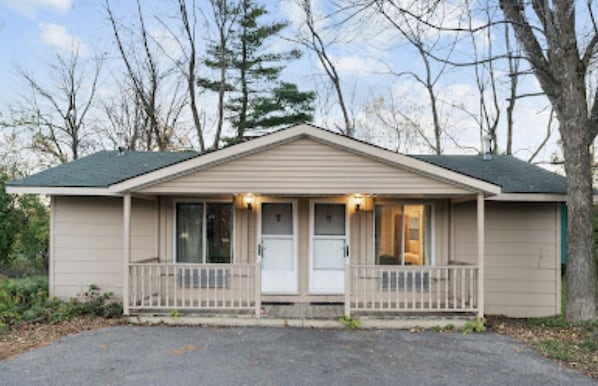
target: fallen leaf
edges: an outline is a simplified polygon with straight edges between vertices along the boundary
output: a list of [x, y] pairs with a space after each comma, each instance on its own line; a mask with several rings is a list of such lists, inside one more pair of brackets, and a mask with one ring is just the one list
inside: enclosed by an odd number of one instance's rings
[[194, 345], [187, 345], [180, 348], [172, 350], [170, 352], [171, 355], [182, 355], [188, 352], [193, 351], [200, 350], [201, 348], [200, 346]]

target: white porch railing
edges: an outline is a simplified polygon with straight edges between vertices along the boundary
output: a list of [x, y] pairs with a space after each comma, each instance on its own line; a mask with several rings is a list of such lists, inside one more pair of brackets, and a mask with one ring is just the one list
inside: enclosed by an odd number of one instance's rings
[[352, 311], [373, 312], [477, 312], [479, 300], [478, 295], [478, 267], [465, 265], [451, 266], [385, 266], [381, 265], [373, 266], [366, 266], [348, 265], [346, 279], [346, 298], [345, 314]]
[[129, 268], [129, 309], [134, 310], [243, 310], [254, 310], [259, 317], [260, 301], [260, 264], [177, 264], [155, 263], [130, 263]]

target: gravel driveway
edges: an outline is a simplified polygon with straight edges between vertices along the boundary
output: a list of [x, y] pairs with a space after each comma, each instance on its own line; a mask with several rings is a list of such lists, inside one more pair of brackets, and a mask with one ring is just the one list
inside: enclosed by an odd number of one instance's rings
[[591, 379], [543, 358], [513, 339], [492, 333], [464, 335], [453, 333], [359, 330], [355, 331], [278, 328], [226, 328], [118, 326], [67, 336], [58, 342], [0, 363], [0, 385], [82, 385], [86, 384], [113, 385], [295, 385], [314, 384], [331, 385], [438, 384], [563, 385], [596, 385]]

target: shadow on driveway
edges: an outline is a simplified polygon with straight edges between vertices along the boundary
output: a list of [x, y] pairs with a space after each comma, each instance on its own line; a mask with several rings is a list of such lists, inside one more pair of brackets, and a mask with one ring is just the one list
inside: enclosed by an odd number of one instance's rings
[[354, 331], [269, 328], [228, 328], [118, 326], [67, 336], [58, 342], [0, 363], [0, 385], [85, 385], [253, 385], [296, 385], [317, 384], [328, 385], [435, 384], [560, 385], [565, 384], [594, 385], [593, 380], [542, 357], [511, 338], [492, 333], [464, 335], [453, 333], [360, 330]]

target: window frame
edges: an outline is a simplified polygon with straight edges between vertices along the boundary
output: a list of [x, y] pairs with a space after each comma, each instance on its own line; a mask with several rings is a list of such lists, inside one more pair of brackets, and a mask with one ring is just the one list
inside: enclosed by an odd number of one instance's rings
[[[373, 205], [372, 238], [372, 257], [374, 266], [379, 266], [376, 262], [376, 206], [402, 206], [419, 205], [428, 206], [430, 209], [430, 234], [429, 238], [431, 246], [430, 247], [430, 254], [429, 262], [422, 265], [422, 267], [431, 266], [436, 266], [435, 229], [435, 213], [437, 204], [433, 201], [405, 200], [394, 200], [392, 201], [374, 201]], [[402, 256], [402, 260], [400, 266], [408, 266], [405, 263], [404, 256]], [[402, 254], [404, 255], [404, 244]], [[404, 215], [403, 210], [402, 213]]]
[[[236, 216], [236, 209], [234, 201], [230, 199], [178, 198], [173, 200], [172, 207], [172, 264], [194, 264], [198, 265], [215, 264], [219, 264], [226, 265], [235, 263], [235, 238]], [[202, 254], [201, 258], [202, 262], [198, 263], [179, 263], [177, 260], [177, 204], [203, 204], [202, 223]], [[206, 263], [207, 253], [207, 204], [230, 204], [232, 209], [231, 249], [231, 259], [230, 263]]]

